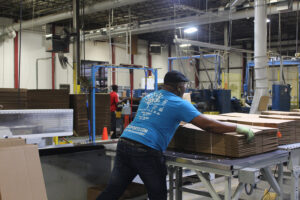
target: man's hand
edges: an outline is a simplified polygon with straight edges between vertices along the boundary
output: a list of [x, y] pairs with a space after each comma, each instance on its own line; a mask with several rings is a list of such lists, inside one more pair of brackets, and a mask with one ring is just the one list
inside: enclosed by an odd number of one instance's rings
[[236, 131], [237, 133], [245, 135], [247, 137], [247, 141], [249, 142], [253, 140], [255, 135], [253, 131], [253, 130], [248, 127], [240, 125], [237, 125], [236, 127]]

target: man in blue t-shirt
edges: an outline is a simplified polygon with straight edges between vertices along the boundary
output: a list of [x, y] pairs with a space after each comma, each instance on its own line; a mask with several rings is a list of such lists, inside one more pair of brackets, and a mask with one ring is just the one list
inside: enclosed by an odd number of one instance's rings
[[182, 99], [188, 80], [183, 74], [177, 71], [171, 71], [166, 74], [164, 78], [164, 84], [163, 89], [152, 93], [143, 98], [140, 103], [136, 116], [132, 123], [125, 129], [118, 143], [115, 163], [108, 186], [100, 195], [96, 200], [117, 200], [123, 193], [127, 187], [138, 174], [145, 185], [150, 200], [167, 200], [167, 195], [166, 179], [167, 171], [163, 154], [172, 138], [181, 121], [189, 122], [207, 131], [215, 133], [237, 132], [246, 135], [248, 140], [253, 139], [254, 135], [253, 131], [246, 127], [238, 125], [231, 125], [207, 118], [203, 115], [189, 102]]

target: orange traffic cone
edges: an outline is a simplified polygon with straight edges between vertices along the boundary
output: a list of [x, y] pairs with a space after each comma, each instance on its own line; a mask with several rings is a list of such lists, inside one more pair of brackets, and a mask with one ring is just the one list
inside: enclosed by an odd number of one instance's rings
[[102, 136], [102, 140], [108, 140], [108, 136], [107, 127], [104, 127], [103, 129]]

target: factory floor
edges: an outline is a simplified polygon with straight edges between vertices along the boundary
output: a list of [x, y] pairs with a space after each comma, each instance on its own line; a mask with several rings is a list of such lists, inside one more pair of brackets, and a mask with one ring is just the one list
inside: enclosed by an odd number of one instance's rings
[[[250, 196], [247, 195], [244, 189], [239, 199], [248, 200], [259, 200], [263, 198], [264, 196], [264, 189], [268, 190], [270, 186], [269, 185], [269, 184], [263, 181], [262, 181], [257, 184], [257, 187]], [[213, 185], [215, 189], [218, 194], [224, 194], [224, 185], [225, 181], [223, 176], [212, 181]], [[211, 200], [212, 198], [197, 195], [185, 192], [183, 192], [183, 200]], [[183, 187], [190, 189], [194, 189], [200, 191], [207, 191], [207, 190], [200, 181], [192, 184], [186, 185]], [[283, 199], [286, 200], [290, 199], [289, 197], [290, 189], [289, 182], [291, 182], [287, 179], [284, 179], [284, 184], [285, 182], [284, 189], [284, 194]], [[236, 186], [237, 188], [238, 183], [238, 179], [232, 179], [232, 193], [234, 193]], [[264, 198], [268, 200], [274, 199], [272, 198]], [[271, 191], [272, 193], [272, 188]]]

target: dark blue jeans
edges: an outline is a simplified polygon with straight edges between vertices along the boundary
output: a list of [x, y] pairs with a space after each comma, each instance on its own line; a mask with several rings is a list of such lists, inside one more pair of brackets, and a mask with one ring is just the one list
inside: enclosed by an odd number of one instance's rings
[[153, 149], [127, 140], [121, 139], [118, 143], [117, 148], [117, 152], [114, 167], [107, 188], [98, 196], [97, 200], [118, 200], [126, 189], [128, 185], [132, 182], [136, 175], [139, 175], [143, 182], [147, 190], [148, 196], [150, 200], [167, 200], [167, 192], [166, 181], [167, 169], [165, 164], [165, 160], [162, 152]]

